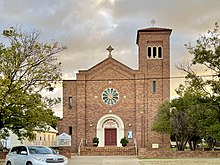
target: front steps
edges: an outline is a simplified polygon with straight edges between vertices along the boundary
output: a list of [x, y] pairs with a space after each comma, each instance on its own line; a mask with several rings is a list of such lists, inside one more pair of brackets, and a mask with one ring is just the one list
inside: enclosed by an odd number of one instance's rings
[[136, 150], [134, 146], [119, 147], [113, 146], [110, 146], [106, 147], [81, 147], [80, 152], [80, 156], [133, 156], [131, 155], [135, 156], [136, 154]]

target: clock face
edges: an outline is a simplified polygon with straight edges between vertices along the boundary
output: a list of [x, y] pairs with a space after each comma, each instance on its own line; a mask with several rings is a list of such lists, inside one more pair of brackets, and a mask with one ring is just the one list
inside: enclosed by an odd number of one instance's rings
[[113, 88], [108, 88], [104, 90], [102, 94], [102, 99], [105, 104], [109, 105], [113, 105], [117, 103], [119, 99], [119, 94], [117, 90]]

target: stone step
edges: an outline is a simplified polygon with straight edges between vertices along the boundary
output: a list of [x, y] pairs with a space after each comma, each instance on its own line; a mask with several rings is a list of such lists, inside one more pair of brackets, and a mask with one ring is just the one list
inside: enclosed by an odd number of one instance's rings
[[125, 156], [136, 155], [136, 151], [134, 146], [119, 147], [111, 146], [109, 147], [82, 147], [80, 151], [81, 151], [80, 154], [82, 156]]

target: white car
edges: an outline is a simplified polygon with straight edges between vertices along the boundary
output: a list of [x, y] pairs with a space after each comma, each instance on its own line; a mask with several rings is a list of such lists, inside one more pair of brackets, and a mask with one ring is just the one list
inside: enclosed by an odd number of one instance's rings
[[48, 147], [44, 146], [16, 146], [11, 149], [7, 155], [5, 161], [5, 165], [68, 165], [68, 158], [62, 155], [57, 155], [55, 151], [52, 149]]

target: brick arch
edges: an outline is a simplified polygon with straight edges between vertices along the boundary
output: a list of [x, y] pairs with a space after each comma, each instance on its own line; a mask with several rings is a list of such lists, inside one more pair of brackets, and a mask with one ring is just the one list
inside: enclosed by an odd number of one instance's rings
[[107, 115], [103, 115], [105, 116], [101, 117], [97, 123], [96, 131], [96, 135], [99, 139], [99, 147], [104, 147], [105, 141], [104, 142], [105, 136], [105, 130], [104, 130], [105, 128], [103, 127], [106, 121], [110, 120], [114, 120], [117, 124], [118, 125], [117, 132], [117, 147], [121, 147], [120, 140], [120, 139], [124, 137], [124, 124], [122, 120], [119, 116], [113, 114], [109, 114]]

